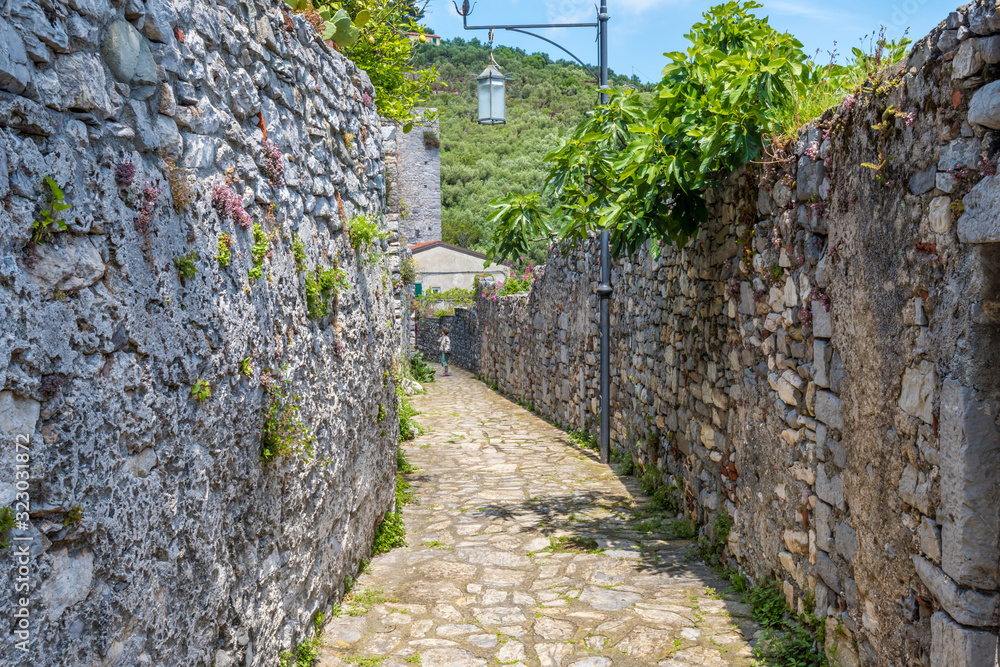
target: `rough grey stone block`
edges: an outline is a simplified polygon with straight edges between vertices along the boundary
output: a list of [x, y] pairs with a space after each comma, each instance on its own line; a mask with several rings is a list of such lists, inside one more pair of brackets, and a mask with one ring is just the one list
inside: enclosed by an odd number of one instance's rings
[[995, 212], [1000, 209], [1000, 174], [983, 178], [963, 199], [964, 211], [958, 222], [958, 239], [964, 243], [987, 243], [1000, 242], [1000, 219]]
[[1000, 458], [1000, 438], [995, 423], [998, 413], [997, 400], [978, 401], [974, 391], [948, 379], [944, 384], [942, 396], [940, 434], [942, 532], [942, 568], [961, 585], [992, 589], [1000, 585], [998, 533], [1000, 529], [1000, 505], [996, 502], [1000, 491], [997, 463]]
[[935, 185], [937, 170], [936, 165], [931, 165], [928, 169], [914, 173], [910, 178], [908, 184], [910, 191], [915, 195], [921, 195], [933, 189]]
[[827, 471], [828, 465], [819, 465], [817, 468], [817, 478], [815, 486], [817, 496], [822, 500], [841, 509], [845, 509], [845, 503], [843, 482], [841, 476], [835, 473], [828, 476]]
[[826, 390], [821, 390], [817, 392], [815, 410], [817, 419], [826, 424], [831, 428], [842, 429], [843, 425], [842, 408], [841, 399], [831, 392]]
[[31, 80], [31, 68], [23, 41], [11, 25], [0, 17], [0, 88], [16, 93], [22, 93]]
[[931, 667], [993, 667], [997, 665], [998, 637], [996, 632], [963, 627], [943, 612], [938, 611], [931, 616]]
[[838, 552], [849, 562], [853, 561], [858, 548], [857, 534], [854, 528], [845, 523], [839, 523], [836, 528], [836, 541]]
[[959, 587], [950, 577], [928, 560], [916, 554], [910, 557], [920, 579], [940, 604], [954, 619], [963, 624], [979, 627], [996, 626], [1000, 617], [1000, 593], [987, 593]]

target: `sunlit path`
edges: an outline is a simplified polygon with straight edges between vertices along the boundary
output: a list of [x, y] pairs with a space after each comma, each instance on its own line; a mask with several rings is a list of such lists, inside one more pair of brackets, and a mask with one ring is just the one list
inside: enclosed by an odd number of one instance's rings
[[724, 599], [725, 584], [706, 567], [686, 560], [691, 541], [662, 539], [635, 530], [634, 509], [646, 501], [591, 452], [571, 445], [564, 433], [493, 392], [465, 372], [455, 368], [453, 377], [439, 377], [416, 402], [425, 434], [405, 446], [417, 473], [409, 476], [420, 503], [404, 508], [409, 546], [376, 558], [358, 581], [342, 615], [327, 624], [321, 666], [359, 664], [391, 666], [483, 666], [501, 664], [595, 667], [614, 665], [750, 665], [749, 640], [757, 629], [745, 605]]

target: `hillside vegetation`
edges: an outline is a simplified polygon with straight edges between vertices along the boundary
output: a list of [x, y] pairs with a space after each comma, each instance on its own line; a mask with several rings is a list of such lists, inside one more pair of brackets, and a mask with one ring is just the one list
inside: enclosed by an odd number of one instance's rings
[[[503, 47], [494, 49], [494, 56], [504, 72], [512, 77], [507, 86], [507, 125], [483, 127], [477, 123], [476, 90], [475, 77], [487, 67], [489, 47], [478, 39], [466, 40], [455, 38], [435, 46], [429, 43], [417, 45], [413, 57], [414, 68], [420, 70], [436, 66], [440, 80], [428, 105], [440, 109], [443, 241], [484, 252], [489, 247], [495, 225], [489, 221], [491, 200], [511, 193], [524, 194], [540, 191], [548, 172], [543, 157], [558, 146], [560, 138], [567, 138], [598, 100], [597, 86], [590, 74], [577, 63], [564, 60], [553, 61], [548, 55]], [[535, 260], [544, 260], [544, 245], [535, 242], [530, 253]], [[640, 82], [611, 74], [610, 78], [617, 86]]]

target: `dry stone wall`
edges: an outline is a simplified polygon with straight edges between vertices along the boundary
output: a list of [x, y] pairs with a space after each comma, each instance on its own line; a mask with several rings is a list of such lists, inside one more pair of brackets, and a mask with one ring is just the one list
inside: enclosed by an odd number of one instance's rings
[[[664, 248], [656, 260], [647, 251], [614, 264], [611, 311], [612, 443], [667, 483], [677, 481], [682, 507], [710, 530], [715, 516], [724, 511], [735, 521], [728, 540], [728, 557], [756, 579], [779, 579], [791, 607], [801, 611], [811, 604], [825, 621], [828, 654], [840, 665], [984, 666], [996, 664], [1000, 594], [998, 578], [1000, 518], [1000, 178], [995, 171], [1000, 142], [1000, 16], [995, 5], [979, 2], [956, 11], [868, 93], [850, 97], [783, 146], [771, 146], [768, 164], [730, 176], [709, 197], [710, 219], [693, 242], [682, 248]], [[527, 297], [478, 298], [482, 376], [562, 425], [598, 432], [598, 251], [593, 241], [565, 257], [553, 252]]]
[[[390, 371], [400, 349], [386, 242], [362, 258], [350, 246], [343, 224], [357, 213], [379, 214], [385, 192], [381, 129], [368, 76], [320, 40], [302, 16], [286, 14], [282, 2], [78, 1], [56, 3], [15, 0], [0, 19], [0, 469], [0, 504], [29, 514], [9, 535], [15, 544], [0, 552], [0, 665], [276, 665], [280, 654], [311, 635], [313, 617], [342, 593], [344, 580], [369, 553], [374, 527], [392, 504], [398, 419]], [[288, 458], [262, 463], [260, 436], [269, 390], [300, 396], [298, 416], [316, 438], [314, 464]], [[333, 302], [333, 313], [308, 319], [304, 271], [337, 263], [348, 285]], [[32, 225], [51, 204], [47, 175], [65, 192], [65, 224], [41, 244], [32, 241]], [[196, 385], [212, 393], [203, 403], [191, 394]]]

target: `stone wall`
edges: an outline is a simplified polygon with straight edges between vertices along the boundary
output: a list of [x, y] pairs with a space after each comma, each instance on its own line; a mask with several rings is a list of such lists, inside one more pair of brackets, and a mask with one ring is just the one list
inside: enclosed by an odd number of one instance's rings
[[[1000, 509], [1000, 372], [1000, 177], [994, 174], [1000, 139], [1000, 19], [995, 6], [979, 3], [964, 7], [916, 45], [908, 59], [885, 75], [877, 91], [852, 97], [808, 127], [788, 146], [771, 146], [765, 166], [730, 176], [709, 196], [710, 220], [685, 248], [665, 248], [657, 260], [647, 252], [614, 263], [611, 311], [612, 439], [614, 449], [630, 452], [642, 470], [656, 467], [664, 483], [678, 480], [682, 507], [709, 530], [716, 514], [725, 511], [735, 522], [728, 541], [728, 556], [755, 579], [778, 577], [791, 607], [801, 610], [812, 601], [825, 621], [828, 653], [838, 664], [965, 666], [995, 665], [997, 652]], [[549, 418], [597, 434], [598, 406], [597, 248], [592, 241], [565, 258], [553, 252], [528, 297], [479, 298], [481, 374]], [[879, 172], [861, 163], [879, 164], [879, 154], [892, 157]]]
[[[311, 634], [311, 620], [343, 591], [343, 580], [369, 552], [375, 526], [393, 502], [397, 401], [388, 373], [399, 351], [390, 268], [381, 251], [364, 263], [352, 251], [342, 224], [355, 213], [380, 211], [384, 189], [380, 125], [366, 74], [317, 38], [313, 27], [275, 2], [73, 1], [67, 4], [17, 0], [0, 20], [0, 505], [23, 510], [21, 490], [31, 502], [26, 523], [10, 532], [14, 546], [0, 552], [1, 663], [31, 665], [277, 665], [278, 655]], [[260, 437], [269, 388], [301, 396], [299, 418], [316, 437], [314, 464], [288, 458], [262, 463]], [[306, 269], [338, 263], [349, 284], [324, 318], [307, 318], [305, 287], [291, 249], [301, 239]], [[32, 224], [49, 206], [48, 175], [66, 194], [65, 224], [40, 245], [32, 241]], [[27, 652], [18, 648], [22, 599], [26, 599]], [[223, 232], [233, 239], [228, 266], [218, 259]], [[191, 394], [195, 385], [212, 391], [203, 403]], [[173, 258], [183, 267], [197, 272], [182, 279]]]
[[440, 174], [440, 134], [438, 120], [415, 122], [409, 134], [404, 132], [396, 125], [394, 136], [394, 145], [399, 166], [396, 177], [390, 181], [390, 198], [398, 198], [402, 205], [400, 226], [401, 232], [410, 245], [442, 239], [441, 226], [442, 222]]
[[452, 351], [449, 360], [451, 364], [475, 373], [479, 373], [481, 338], [478, 321], [478, 313], [477, 309], [455, 308], [455, 315], [438, 318], [418, 317], [416, 323], [416, 349], [424, 353], [427, 358], [435, 362], [440, 362], [440, 344], [441, 329], [445, 327], [449, 328]]

